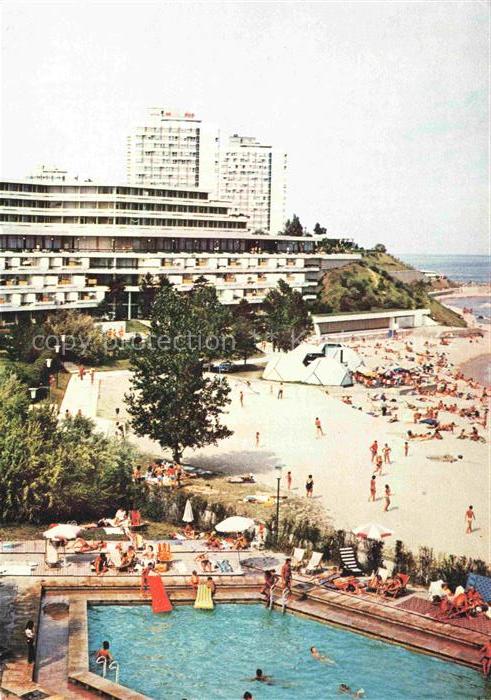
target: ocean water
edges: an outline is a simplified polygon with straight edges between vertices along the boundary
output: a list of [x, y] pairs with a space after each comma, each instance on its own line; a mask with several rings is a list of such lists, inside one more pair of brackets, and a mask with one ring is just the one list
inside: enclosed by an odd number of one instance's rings
[[[487, 297], [480, 297], [471, 296], [467, 297], [457, 297], [451, 298], [448, 302], [452, 307], [456, 307], [460, 309], [466, 308], [471, 309], [474, 315], [482, 322], [489, 322], [491, 319], [491, 299]], [[444, 299], [442, 303], [446, 303]]]
[[454, 281], [468, 283], [472, 282], [479, 283], [490, 283], [491, 279], [491, 260], [489, 256], [485, 255], [434, 255], [412, 254], [397, 254], [399, 259], [419, 270], [427, 270], [443, 274]]
[[[101, 605], [88, 607], [89, 650], [95, 652], [104, 640], [109, 640], [114, 657], [120, 664], [120, 682], [156, 700], [239, 700], [248, 689], [256, 700], [335, 700], [341, 697], [337, 688], [344, 682], [354, 689], [364, 688], [367, 700], [466, 699], [488, 697], [489, 685], [476, 671], [432, 657], [303, 618], [268, 610], [259, 605], [235, 605], [219, 604], [213, 611], [197, 610], [190, 606], [178, 606], [169, 614], [153, 614], [150, 606]], [[309, 648], [315, 646], [334, 661], [335, 665], [321, 663], [310, 656]], [[272, 686], [250, 680], [258, 667], [275, 680]], [[101, 671], [95, 667], [92, 653], [91, 671]], [[114, 672], [109, 670], [108, 677], [112, 681]]]

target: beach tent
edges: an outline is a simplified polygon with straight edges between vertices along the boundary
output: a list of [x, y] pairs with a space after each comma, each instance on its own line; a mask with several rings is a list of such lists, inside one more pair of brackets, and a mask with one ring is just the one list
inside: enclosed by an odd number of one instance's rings
[[334, 345], [330, 346], [326, 344], [323, 347], [323, 354], [327, 357], [331, 358], [347, 366], [350, 371], [355, 371], [364, 365], [362, 358], [351, 348], [343, 345], [339, 346]]
[[189, 523], [193, 522], [194, 518], [194, 516], [190, 500], [188, 499], [186, 502], [183, 516], [182, 518], [183, 522]]
[[308, 384], [312, 384], [324, 386], [352, 386], [353, 384], [351, 373], [347, 367], [334, 359], [327, 357], [317, 359], [306, 368], [308, 371], [305, 375], [302, 381]]

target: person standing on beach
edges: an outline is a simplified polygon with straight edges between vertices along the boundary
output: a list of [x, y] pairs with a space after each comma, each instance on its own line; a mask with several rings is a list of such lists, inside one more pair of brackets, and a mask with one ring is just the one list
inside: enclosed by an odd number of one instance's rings
[[374, 440], [374, 441], [370, 447], [371, 457], [371, 461], [374, 462], [378, 453], [378, 444], [377, 440]]
[[390, 487], [387, 483], [385, 486], [384, 497], [384, 502], [385, 500], [384, 507], [384, 512], [388, 512], [391, 502], [390, 498], [392, 494], [391, 493]]
[[257, 431], [255, 435], [255, 444], [256, 448], [258, 448], [260, 444], [260, 433]]
[[291, 490], [292, 482], [292, 475], [291, 471], [288, 471], [287, 474], [287, 487], [289, 491]]
[[277, 394], [277, 399], [283, 399], [283, 383], [280, 383], [280, 387]]
[[316, 436], [317, 438], [320, 437], [324, 436], [324, 434], [321, 423], [320, 419], [317, 416], [315, 419]]
[[375, 463], [376, 461], [374, 473], [378, 473], [378, 474], [382, 475], [382, 467], [383, 463], [382, 456], [377, 454], [376, 458]]
[[313, 478], [311, 474], [309, 474], [308, 477], [305, 487], [306, 489], [306, 497], [308, 498], [312, 498], [313, 496], [313, 491], [314, 483]]
[[466, 533], [467, 534], [471, 534], [473, 531], [472, 524], [473, 526], [473, 521], [475, 521], [475, 515], [472, 504], [471, 506], [470, 504], [469, 507], [466, 512], [465, 515], [465, 519], [467, 524]]
[[90, 382], [92, 386], [94, 384], [95, 372], [94, 368], [91, 368], [89, 373], [90, 375]]
[[404, 456], [406, 457], [408, 456], [409, 448], [409, 444], [406, 440], [404, 443]]
[[383, 453], [384, 463], [387, 464], [391, 464], [390, 456], [391, 450], [391, 449], [386, 442], [383, 449]]
[[372, 475], [370, 482], [370, 492], [369, 501], [375, 502], [376, 498], [376, 476]]
[[244, 395], [242, 390], [241, 390], [239, 395], [240, 403], [241, 407], [243, 407], [244, 403], [243, 398], [244, 400]]

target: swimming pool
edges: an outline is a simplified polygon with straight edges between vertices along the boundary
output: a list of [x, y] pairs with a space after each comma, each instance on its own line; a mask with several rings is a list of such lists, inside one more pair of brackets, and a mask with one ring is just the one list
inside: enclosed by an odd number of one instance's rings
[[[364, 688], [367, 698], [432, 698], [476, 698], [491, 697], [487, 685], [478, 673], [470, 669], [443, 661], [304, 618], [269, 610], [260, 605], [223, 604], [210, 611], [195, 610], [192, 606], [178, 606], [168, 615], [154, 615], [149, 606], [97, 605], [88, 608], [89, 648], [91, 655], [91, 670], [96, 671], [93, 654], [103, 640], [109, 640], [113, 654], [120, 664], [120, 682], [156, 700], [202, 700], [206, 698], [239, 700], [248, 689], [256, 700], [287, 700], [339, 698], [338, 686], [344, 682], [354, 690]], [[311, 658], [309, 648], [315, 646], [334, 660], [337, 665], [328, 665]], [[249, 680], [258, 668], [274, 678], [275, 684], [270, 686]]]

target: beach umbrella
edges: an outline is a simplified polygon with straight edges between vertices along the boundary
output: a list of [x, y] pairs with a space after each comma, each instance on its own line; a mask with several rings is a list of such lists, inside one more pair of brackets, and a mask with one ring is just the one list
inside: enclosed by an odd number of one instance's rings
[[77, 538], [80, 532], [84, 529], [76, 525], [68, 524], [57, 524], [45, 531], [43, 535], [46, 539], [55, 540], [72, 540]]
[[238, 516], [233, 516], [226, 519], [214, 527], [219, 532], [226, 533], [243, 532], [253, 527], [254, 527], [254, 521], [249, 518]]
[[188, 499], [186, 502], [184, 511], [183, 516], [182, 518], [183, 522], [190, 523], [194, 520], [194, 516], [190, 500]]
[[393, 535], [393, 531], [386, 527], [376, 523], [368, 523], [353, 529], [352, 532], [360, 538], [365, 539], [382, 540], [382, 538], [387, 537]]

